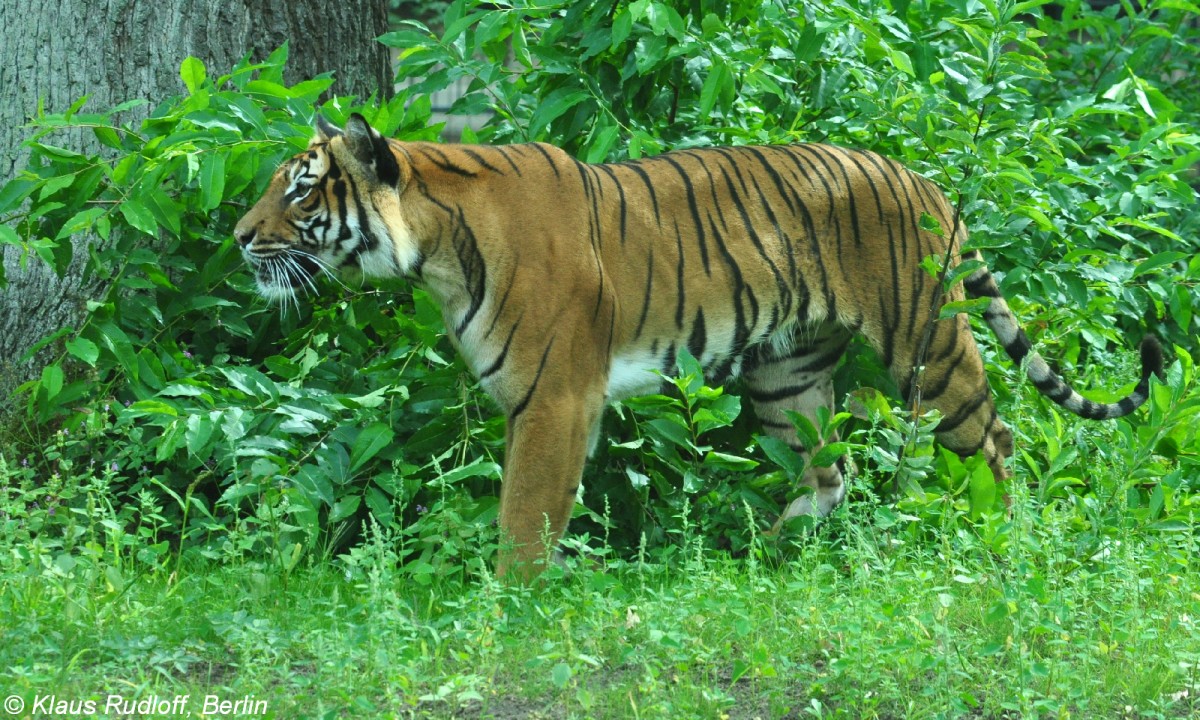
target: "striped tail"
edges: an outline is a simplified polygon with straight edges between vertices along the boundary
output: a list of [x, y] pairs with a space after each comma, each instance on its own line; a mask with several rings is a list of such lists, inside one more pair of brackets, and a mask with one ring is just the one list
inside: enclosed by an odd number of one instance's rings
[[[1114, 403], [1098, 403], [1084, 398], [1063, 380], [1032, 347], [1028, 337], [1018, 323], [988, 269], [984, 267], [971, 274], [964, 282], [965, 291], [973, 298], [991, 297], [991, 302], [984, 314], [985, 320], [1014, 362], [1025, 365], [1027, 376], [1041, 393], [1065, 409], [1085, 419], [1107, 419], [1120, 417], [1130, 414], [1148, 400], [1151, 375], [1163, 376], [1163, 354], [1158, 340], [1150, 334], [1145, 337], [1140, 346], [1142, 369], [1141, 380], [1131, 394]], [[978, 251], [964, 254], [964, 260], [982, 259]]]

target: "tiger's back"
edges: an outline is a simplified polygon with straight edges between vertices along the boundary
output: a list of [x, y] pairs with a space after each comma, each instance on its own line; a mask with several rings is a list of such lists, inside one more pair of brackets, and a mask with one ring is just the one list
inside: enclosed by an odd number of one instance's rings
[[[929, 337], [920, 384], [922, 406], [940, 410], [939, 441], [962, 456], [982, 451], [999, 480], [1012, 449], [1012, 435], [997, 416], [966, 315], [931, 322], [930, 304], [963, 297], [961, 288], [944, 294], [920, 263], [966, 240], [945, 197], [931, 182], [874, 153], [820, 145], [694, 149], [618, 164], [587, 165], [548, 145], [456, 146], [386, 141], [356, 115], [343, 132], [326, 124], [308, 152], [283, 165], [265, 196], [234, 231], [267, 294], [281, 294], [280, 284], [303, 287], [314, 265], [356, 266], [368, 274], [409, 274], [423, 282], [441, 305], [448, 329], [470, 367], [507, 415], [508, 437], [500, 522], [513, 547], [501, 557], [500, 570], [539, 558], [547, 522], [554, 542], [567, 522], [587, 450], [605, 401], [655, 389], [685, 347], [716, 381], [738, 376], [765, 430], [803, 452], [786, 412], [796, 411], [811, 417], [832, 403], [832, 374], [850, 338], [859, 333], [875, 348], [901, 388], [908, 389], [923, 337]], [[992, 298], [985, 318], [1013, 359], [1024, 363], [1035, 386], [1060, 405], [1086, 417], [1113, 417], [1133, 411], [1147, 396], [1149, 376], [1162, 368], [1156, 343], [1143, 344], [1143, 382], [1120, 403], [1092, 404], [1070, 389], [1032, 350], [985, 267], [969, 274], [963, 285], [972, 296]], [[810, 467], [803, 482], [813, 490], [795, 499], [780, 517], [829, 512], [845, 495], [842, 470]], [[944, 231], [941, 235], [921, 229], [922, 215], [932, 216]]]

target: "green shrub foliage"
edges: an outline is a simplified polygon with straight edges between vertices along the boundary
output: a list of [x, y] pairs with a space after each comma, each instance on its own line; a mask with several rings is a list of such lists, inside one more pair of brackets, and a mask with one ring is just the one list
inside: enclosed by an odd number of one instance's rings
[[[1080, 387], [1105, 387], [1135, 376], [1134, 348], [1146, 325], [1175, 347], [1169, 379], [1139, 416], [1098, 426], [1062, 417], [1026, 387], [1003, 355], [985, 349], [993, 388], [1018, 435], [1017, 481], [1034, 483], [1036, 500], [1076, 508], [1081, 526], [1096, 529], [1129, 521], [1163, 529], [1185, 528], [1197, 501], [1199, 400], [1192, 381], [1199, 258], [1191, 168], [1200, 156], [1200, 137], [1189, 123], [1198, 110], [1196, 6], [1176, 0], [1093, 11], [1076, 0], [1061, 4], [1061, 21], [1042, 15], [1041, 4], [985, 1], [667, 2], [508, 4], [452, 2], [441, 35], [408, 21], [381, 39], [399, 52], [399, 77], [413, 82], [386, 105], [342, 97], [319, 101], [334, 81], [324, 76], [288, 88], [281, 80], [287, 49], [216, 78], [194, 57], [180, 64], [186, 96], [166, 100], [136, 127], [117, 121], [123, 108], [86, 113], [84, 102], [32, 122], [29, 169], [0, 189], [0, 242], [20, 247], [23, 262], [67, 268], [74, 239], [89, 235], [87, 271], [105, 290], [88, 303], [85, 321], [42, 340], [58, 357], [20, 391], [24, 417], [4, 431], [0, 467], [11, 497], [43, 509], [21, 532], [36, 533], [85, 511], [98, 482], [153, 514], [154, 563], [166, 546], [215, 558], [259, 554], [284, 566], [344, 546], [369, 518], [402, 539], [404, 559], [416, 578], [465, 566], [493, 541], [504, 426], [443, 337], [438, 311], [420, 289], [398, 281], [362, 287], [328, 280], [299, 307], [273, 307], [258, 299], [230, 234], [236, 219], [264, 188], [279, 161], [306, 146], [317, 111], [337, 122], [360, 110], [384, 133], [405, 139], [435, 139], [428, 93], [467, 77], [470, 89], [451, 111], [491, 115], [476, 139], [489, 142], [549, 140], [590, 161], [618, 160], [687, 146], [814, 141], [868, 147], [902, 160], [949, 190], [1032, 336]], [[732, 388], [705, 388], [693, 360], [683, 356], [674, 382], [677, 393], [628, 401], [605, 418], [609, 434], [588, 471], [574, 530], [606, 537], [605, 548], [673, 552], [693, 541], [742, 550], [789, 498], [804, 460], [762, 437]], [[914, 418], [876, 391], [854, 392], [842, 413], [796, 428], [809, 441], [838, 429], [846, 440], [812, 461], [829, 463], [848, 451], [859, 467], [854, 497], [899, 490], [904, 518], [969, 518], [1001, 543], [1006, 522], [989, 475], [930, 444], [931, 418]], [[869, 352], [855, 347], [841, 373], [841, 392], [863, 385], [893, 390]], [[93, 132], [105, 150], [84, 156], [54, 144], [70, 132]], [[138, 528], [148, 527], [133, 508], [119, 517]], [[48, 520], [46, 506], [75, 510]]]

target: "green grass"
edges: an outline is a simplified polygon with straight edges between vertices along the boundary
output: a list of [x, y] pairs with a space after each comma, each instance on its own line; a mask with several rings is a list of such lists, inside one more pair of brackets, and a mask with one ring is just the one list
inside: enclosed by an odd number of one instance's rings
[[189, 708], [199, 717], [204, 695], [265, 701], [268, 717], [543, 718], [687, 718], [1194, 717], [1200, 708], [1200, 581], [1194, 532], [1149, 534], [1126, 531], [1095, 539], [1066, 512], [1024, 510], [1034, 501], [1019, 497], [1013, 519], [984, 533], [965, 525], [936, 529], [875, 503], [852, 503], [810, 534], [786, 539], [758, 538], [751, 555], [732, 559], [685, 538], [673, 563], [571, 561], [528, 589], [501, 585], [470, 558], [459, 572], [432, 575], [401, 566], [391, 538], [370, 536], [350, 553], [331, 561], [303, 561], [289, 573], [275, 563], [194, 559], [145, 567], [96, 546], [70, 556], [30, 547], [5, 547], [0, 595], [0, 668], [5, 696], [18, 694], [30, 708], [38, 695], [97, 702], [101, 716], [106, 695], [117, 692], [129, 700], [190, 694]]

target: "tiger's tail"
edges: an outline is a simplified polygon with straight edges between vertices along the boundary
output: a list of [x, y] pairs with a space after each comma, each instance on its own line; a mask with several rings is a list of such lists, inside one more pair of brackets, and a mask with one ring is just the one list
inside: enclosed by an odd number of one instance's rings
[[[1110, 403], [1099, 403], [1086, 399], [1065, 382], [1032, 347], [1031, 343], [1004, 299], [992, 275], [986, 267], [981, 267], [965, 279], [964, 288], [969, 296], [975, 298], [990, 298], [991, 302], [984, 314], [984, 319], [1015, 363], [1025, 365], [1027, 375], [1038, 391], [1063, 408], [1083, 418], [1100, 420], [1120, 417], [1130, 414], [1148, 399], [1151, 376], [1163, 377], [1163, 354], [1160, 342], [1151, 334], [1143, 339], [1140, 349], [1142, 372], [1140, 381], [1130, 394], [1118, 401]], [[972, 251], [964, 254], [964, 261], [981, 259], [980, 253]]]

